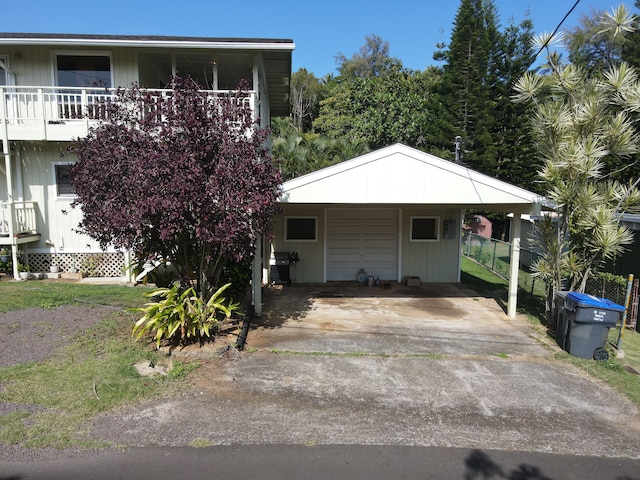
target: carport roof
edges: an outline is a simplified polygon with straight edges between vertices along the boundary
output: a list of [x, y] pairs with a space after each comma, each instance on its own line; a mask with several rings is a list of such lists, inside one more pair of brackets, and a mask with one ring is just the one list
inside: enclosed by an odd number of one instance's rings
[[284, 183], [280, 202], [287, 204], [421, 204], [455, 206], [488, 210], [527, 213], [538, 211], [544, 199], [537, 194], [480, 173], [458, 164], [401, 144], [395, 144], [390, 146], [288, 181]]

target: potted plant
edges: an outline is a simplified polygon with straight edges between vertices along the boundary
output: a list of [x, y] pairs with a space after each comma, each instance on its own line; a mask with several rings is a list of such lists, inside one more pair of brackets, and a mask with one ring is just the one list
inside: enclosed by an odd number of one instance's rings
[[1, 247], [0, 250], [0, 261], [3, 262], [10, 262], [12, 258], [11, 251], [9, 248], [5, 247]]
[[45, 243], [50, 246], [52, 246], [54, 251], [51, 257], [50, 270], [51, 273], [58, 273], [59, 271], [59, 267], [57, 255], [57, 249], [54, 243], [49, 240], [48, 239]]
[[19, 264], [18, 267], [19, 274], [21, 279], [26, 279], [29, 277], [30, 267], [27, 265], [23, 264]]
[[59, 271], [59, 266], [57, 262], [56, 255], [57, 254], [53, 254], [52, 257], [52, 261], [50, 265], [50, 272], [53, 273], [58, 273]]

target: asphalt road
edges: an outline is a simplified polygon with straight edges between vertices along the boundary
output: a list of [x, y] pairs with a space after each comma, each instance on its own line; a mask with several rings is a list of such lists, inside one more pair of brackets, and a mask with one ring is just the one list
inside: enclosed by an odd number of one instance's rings
[[446, 448], [395, 446], [343, 446], [244, 445], [200, 448], [181, 447], [132, 449], [122, 453], [111, 453], [100, 456], [50, 462], [20, 463], [0, 463], [0, 480], [87, 480], [125, 479], [150, 480], [187, 478], [191, 480], [234, 479], [323, 480], [327, 479], [374, 480], [404, 479], [553, 480], [584, 480], [597, 479], [640, 480], [640, 460], [614, 458]]

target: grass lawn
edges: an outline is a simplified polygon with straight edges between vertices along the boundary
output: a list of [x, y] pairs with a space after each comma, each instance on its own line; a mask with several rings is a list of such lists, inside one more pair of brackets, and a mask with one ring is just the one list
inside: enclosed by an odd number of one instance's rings
[[125, 405], [134, 405], [142, 400], [170, 395], [180, 388], [180, 379], [198, 364], [189, 365], [174, 361], [173, 369], [168, 376], [142, 377], [134, 368], [135, 362], [149, 360], [159, 364], [162, 358], [146, 344], [133, 342], [131, 333], [134, 317], [124, 309], [140, 306], [146, 301], [143, 295], [149, 289], [142, 287], [106, 286], [44, 281], [32, 282], [6, 282], [1, 283], [0, 311], [6, 312], [26, 308], [48, 308], [86, 302], [116, 307], [112, 310], [105, 310], [105, 317], [92, 327], [82, 331], [65, 346], [57, 350], [45, 361], [0, 368], [0, 402], [15, 404], [15, 411], [0, 416], [0, 442], [32, 448], [52, 447], [63, 448], [74, 446], [97, 446], [83, 438], [84, 426], [95, 415]]
[[136, 287], [115, 285], [97, 285], [49, 281], [1, 281], [0, 286], [0, 312], [30, 308], [51, 308], [59, 306], [86, 302], [123, 308], [142, 306], [145, 300], [143, 294], [150, 289], [140, 286]]

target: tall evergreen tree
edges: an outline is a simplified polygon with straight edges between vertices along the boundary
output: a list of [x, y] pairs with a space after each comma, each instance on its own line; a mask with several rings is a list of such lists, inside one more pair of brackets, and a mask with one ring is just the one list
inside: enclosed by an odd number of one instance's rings
[[535, 144], [529, 119], [533, 112], [531, 105], [512, 102], [511, 97], [514, 93], [513, 87], [517, 80], [527, 69], [534, 59], [533, 24], [529, 18], [518, 24], [511, 22], [504, 32], [504, 41], [502, 45], [502, 54], [498, 58], [500, 63], [497, 65], [495, 90], [491, 93], [495, 103], [493, 111], [495, 121], [492, 135], [496, 153], [495, 176], [502, 180], [534, 190], [536, 185], [534, 181], [537, 169], [535, 163]]
[[503, 42], [502, 35], [498, 32], [495, 8], [491, 0], [462, 0], [456, 16], [450, 44], [445, 56], [447, 62], [444, 66], [439, 95], [444, 111], [440, 123], [441, 148], [445, 150], [452, 145], [456, 136], [462, 137], [463, 162], [482, 171], [490, 171], [494, 168], [495, 154], [491, 134], [494, 122], [493, 118], [492, 91], [495, 87], [497, 56]]

